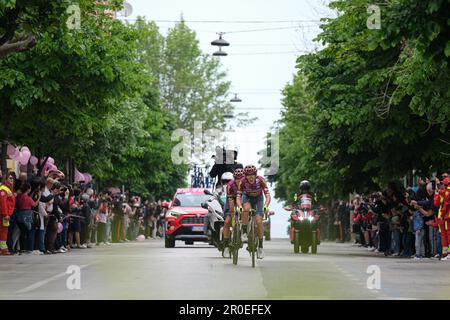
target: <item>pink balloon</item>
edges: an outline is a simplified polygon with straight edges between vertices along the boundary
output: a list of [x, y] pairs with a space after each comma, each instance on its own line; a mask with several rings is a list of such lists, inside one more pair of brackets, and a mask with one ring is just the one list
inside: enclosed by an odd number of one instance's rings
[[85, 176], [80, 172], [76, 169], [75, 170], [75, 178], [74, 176], [75, 182], [85, 181]]
[[30, 151], [28, 147], [24, 146], [21, 148], [22, 153], [24, 151]]
[[20, 159], [18, 159], [19, 163], [22, 165], [27, 165], [29, 160], [29, 156], [28, 159], [25, 155], [21, 154]]
[[47, 163], [54, 165], [55, 163], [54, 159], [52, 157], [48, 157]]
[[57, 232], [60, 233], [63, 231], [63, 225], [59, 222], [58, 221], [57, 228]]
[[92, 176], [90, 174], [86, 173], [84, 173], [85, 181], [85, 183], [90, 183], [92, 180]]
[[19, 150], [17, 149], [15, 149], [14, 153], [10, 155], [10, 159], [17, 161], [18, 161], [21, 155]]
[[7, 146], [7, 155], [11, 157], [13, 155], [17, 152], [17, 150], [13, 145], [9, 144]]
[[145, 241], [145, 236], [144, 235], [140, 235], [135, 239], [138, 241]]
[[38, 162], [38, 158], [34, 156], [33, 155], [30, 159], [30, 163], [34, 166], [36, 166]]
[[29, 160], [31, 156], [31, 152], [30, 151], [27, 147], [23, 147], [21, 150], [22, 156], [23, 161], [27, 163], [28, 163]]

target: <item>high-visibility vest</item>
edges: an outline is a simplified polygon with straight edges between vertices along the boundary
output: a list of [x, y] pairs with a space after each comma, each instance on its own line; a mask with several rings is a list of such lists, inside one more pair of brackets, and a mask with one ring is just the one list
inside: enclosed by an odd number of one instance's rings
[[[11, 190], [8, 186], [5, 185], [1, 185], [0, 188], [0, 192], [3, 191], [5, 191], [7, 193], [7, 197], [12, 197], [13, 195], [12, 191]], [[3, 219], [4, 220], [0, 222], [5, 227], [9, 227], [9, 220]], [[8, 210], [8, 208], [4, 208], [7, 210]], [[1, 211], [0, 213], [1, 215]]]
[[10, 197], [12, 196], [12, 192], [9, 187], [5, 185], [1, 185], [0, 187], [0, 191], [4, 190], [7, 194], [9, 198]]

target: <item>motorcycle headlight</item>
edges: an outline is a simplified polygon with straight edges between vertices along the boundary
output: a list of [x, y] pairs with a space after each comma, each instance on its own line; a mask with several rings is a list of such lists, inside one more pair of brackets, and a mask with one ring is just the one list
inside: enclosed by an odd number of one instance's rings
[[302, 217], [301, 215], [299, 218], [300, 221], [303, 221], [304, 219], [303, 215]]
[[314, 219], [314, 217], [310, 216], [309, 215], [308, 219], [311, 223]]

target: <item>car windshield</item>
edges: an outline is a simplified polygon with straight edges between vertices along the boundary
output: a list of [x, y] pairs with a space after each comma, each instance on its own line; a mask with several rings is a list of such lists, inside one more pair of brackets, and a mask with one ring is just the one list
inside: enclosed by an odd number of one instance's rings
[[187, 207], [200, 207], [202, 203], [206, 201], [211, 196], [204, 194], [177, 194], [174, 202], [174, 206]]

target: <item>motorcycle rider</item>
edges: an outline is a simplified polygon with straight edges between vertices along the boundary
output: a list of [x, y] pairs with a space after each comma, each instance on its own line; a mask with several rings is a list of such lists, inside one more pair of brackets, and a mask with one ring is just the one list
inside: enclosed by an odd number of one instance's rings
[[229, 245], [230, 233], [230, 229], [231, 217], [235, 215], [236, 199], [238, 187], [239, 180], [244, 177], [244, 170], [239, 168], [234, 171], [233, 176], [234, 180], [229, 181], [226, 187], [227, 201], [224, 212], [224, 219], [225, 217], [223, 233], [224, 245], [224, 249], [221, 255], [225, 258], [229, 257], [230, 253]]
[[312, 205], [314, 200], [315, 200], [315, 196], [313, 192], [310, 191], [311, 186], [309, 181], [307, 180], [302, 180], [299, 185], [299, 189], [298, 193], [295, 194], [294, 199], [294, 203], [298, 205], [299, 205], [300, 209], [312, 209]]
[[[243, 165], [237, 161], [238, 150], [236, 146], [231, 145], [224, 148], [217, 145], [216, 150], [215, 162], [209, 174], [211, 178], [221, 177], [226, 172], [233, 172], [239, 168], [243, 169]], [[218, 180], [216, 184], [216, 188], [220, 186], [220, 180]]]
[[[311, 210], [313, 206], [313, 202], [315, 202], [315, 194], [309, 189], [311, 189], [311, 185], [309, 181], [308, 180], [304, 180], [299, 183], [298, 191], [294, 196], [294, 201], [293, 206], [295, 207], [296, 206], [300, 209], [304, 209]], [[292, 227], [290, 230], [291, 240], [293, 237], [293, 233], [294, 231]], [[291, 218], [289, 218], [289, 222], [292, 224]]]
[[244, 169], [244, 177], [239, 182], [236, 200], [239, 211], [241, 213], [242, 227], [243, 232], [242, 237], [243, 242], [248, 241], [247, 230], [247, 226], [249, 218], [249, 209], [254, 208], [257, 213], [256, 219], [258, 238], [259, 236], [259, 247], [257, 250], [257, 255], [258, 259], [262, 259], [264, 257], [263, 242], [264, 231], [263, 222], [263, 217], [268, 211], [268, 207], [271, 201], [270, 194], [266, 183], [263, 177], [257, 175], [257, 168], [253, 165], [247, 165]]

